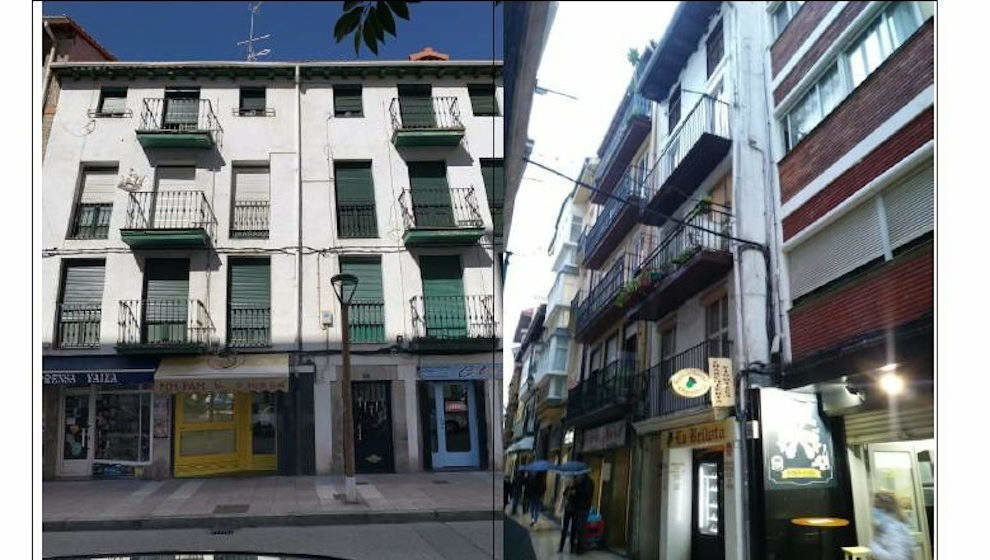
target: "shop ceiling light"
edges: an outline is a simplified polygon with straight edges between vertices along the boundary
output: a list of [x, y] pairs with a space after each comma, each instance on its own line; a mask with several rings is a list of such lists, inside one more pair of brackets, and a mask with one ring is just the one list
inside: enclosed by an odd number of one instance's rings
[[895, 396], [902, 393], [905, 387], [904, 379], [899, 375], [892, 372], [887, 372], [879, 378], [879, 385], [884, 392], [891, 396]]
[[896, 370], [897, 368], [897, 364], [895, 363], [889, 363], [879, 368], [880, 371], [885, 372], [892, 372]]

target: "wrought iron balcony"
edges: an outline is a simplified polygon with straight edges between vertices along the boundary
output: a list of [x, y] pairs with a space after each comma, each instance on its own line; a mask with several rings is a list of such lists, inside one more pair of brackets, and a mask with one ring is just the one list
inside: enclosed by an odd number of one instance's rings
[[608, 326], [624, 314], [621, 306], [615, 304], [616, 298], [627, 283], [633, 280], [635, 271], [639, 261], [638, 256], [632, 253], [623, 253], [609, 268], [603, 277], [590, 289], [577, 306], [572, 309], [575, 328], [575, 338], [582, 342], [587, 342], [599, 334]]
[[594, 371], [574, 388], [568, 391], [567, 402], [567, 424], [578, 425], [603, 421], [622, 416], [638, 396], [638, 379], [635, 357], [630, 355], [621, 357], [602, 368]]
[[671, 215], [697, 188], [700, 184], [719, 164], [727, 153], [731, 144], [729, 107], [727, 103], [708, 96], [703, 96], [669, 137], [656, 162], [645, 181], [647, 208], [654, 212], [644, 212], [642, 219], [647, 224], [660, 225], [667, 219], [662, 216]]
[[630, 88], [620, 104], [598, 153], [599, 162], [595, 179], [596, 186], [600, 191], [592, 191], [591, 200], [600, 204], [606, 200], [606, 192], [610, 192], [615, 186], [634, 155], [651, 129], [650, 102]]
[[102, 307], [100, 302], [91, 303], [63, 303], [58, 305], [56, 309], [57, 319], [57, 327], [56, 344], [58, 348], [68, 349], [100, 347], [100, 331]]
[[139, 142], [146, 148], [212, 148], [221, 144], [223, 131], [215, 114], [210, 99], [178, 98], [145, 98], [142, 105], [140, 122], [136, 132]]
[[121, 229], [121, 239], [133, 248], [200, 248], [209, 246], [214, 235], [217, 221], [212, 208], [204, 193], [200, 191], [184, 190], [168, 191], [138, 192], [130, 193], [124, 228]]
[[398, 147], [422, 147], [455, 146], [459, 144], [464, 135], [465, 128], [461, 120], [457, 98], [452, 96], [423, 98], [414, 97], [406, 98], [401, 96], [392, 99], [389, 109], [392, 127], [392, 143]]
[[406, 231], [403, 238], [406, 245], [411, 246], [440, 245], [467, 245], [475, 243], [484, 233], [484, 225], [476, 196], [474, 187], [444, 188], [418, 188], [414, 190], [406, 189], [399, 196], [399, 202], [402, 209]]
[[638, 309], [633, 311], [633, 315], [641, 319], [656, 320], [678, 307], [685, 301], [724, 276], [732, 267], [732, 257], [729, 240], [726, 236], [731, 234], [732, 217], [727, 208], [711, 203], [702, 203], [675, 229], [650, 250], [637, 269], [636, 274], [644, 288], [638, 295]]
[[234, 201], [230, 233], [232, 238], [255, 238], [266, 239], [269, 235], [270, 205], [269, 201], [258, 200], [258, 201]]
[[145, 352], [198, 353], [205, 352], [215, 346], [215, 326], [205, 305], [200, 300], [172, 299], [148, 299], [146, 300], [123, 300], [119, 301], [118, 320], [118, 352]]
[[583, 264], [587, 268], [592, 268], [596, 269], [601, 266], [618, 242], [622, 240], [631, 228], [638, 222], [641, 205], [643, 198], [643, 187], [629, 172], [623, 176], [619, 188], [612, 194], [620, 199], [608, 198], [601, 212], [589, 230], [584, 242]]
[[701, 410], [710, 406], [710, 392], [696, 398], [688, 398], [675, 394], [668, 381], [673, 373], [686, 368], [696, 368], [708, 372], [708, 357], [732, 357], [732, 341], [709, 340], [661, 361], [650, 368], [640, 372], [638, 384], [642, 392], [639, 402], [638, 416], [643, 419], [692, 410]]
[[451, 350], [476, 351], [494, 351], [496, 341], [500, 332], [496, 317], [493, 295], [467, 295], [465, 296], [413, 296], [410, 301], [413, 330], [412, 350], [422, 351]]
[[228, 337], [227, 342], [228, 346], [240, 348], [251, 347], [265, 347], [270, 345], [271, 341], [270, 331], [271, 319], [270, 307], [232, 307], [229, 311]]
[[354, 343], [385, 343], [384, 308], [384, 301], [355, 301], [350, 304], [349, 311], [350, 341]]

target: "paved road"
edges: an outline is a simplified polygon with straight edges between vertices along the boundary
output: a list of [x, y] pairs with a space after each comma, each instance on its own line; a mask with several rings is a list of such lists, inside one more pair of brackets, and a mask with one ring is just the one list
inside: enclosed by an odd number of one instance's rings
[[215, 535], [206, 529], [179, 529], [128, 531], [91, 531], [47, 532], [43, 534], [42, 550], [45, 556], [85, 553], [102, 554], [117, 552], [146, 552], [167, 550], [184, 551], [273, 551], [304, 554], [319, 554], [349, 560], [373, 560], [395, 558], [414, 560], [502, 560], [502, 521], [446, 522], [367, 525], [247, 528], [239, 529], [228, 535]]

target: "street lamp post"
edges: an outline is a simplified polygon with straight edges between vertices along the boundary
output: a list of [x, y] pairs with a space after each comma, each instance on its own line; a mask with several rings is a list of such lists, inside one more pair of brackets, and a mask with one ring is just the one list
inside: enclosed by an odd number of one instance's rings
[[334, 291], [341, 305], [342, 359], [341, 394], [342, 398], [343, 426], [343, 445], [345, 488], [345, 503], [358, 503], [355, 476], [355, 471], [351, 385], [350, 341], [349, 330], [349, 306], [358, 285], [358, 278], [351, 274], [339, 274], [330, 278]]

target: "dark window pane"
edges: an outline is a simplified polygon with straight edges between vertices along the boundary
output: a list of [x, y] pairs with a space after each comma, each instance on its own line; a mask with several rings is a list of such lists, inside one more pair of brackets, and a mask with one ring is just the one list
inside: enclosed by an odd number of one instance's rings
[[335, 86], [333, 91], [334, 99], [334, 111], [335, 117], [359, 117], [363, 116], [362, 89], [360, 85], [355, 86], [349, 85], [347, 86]]
[[479, 85], [470, 85], [468, 86], [472, 107], [473, 114], [476, 116], [498, 116], [497, 101], [495, 95], [495, 86], [492, 84], [481, 84]]

